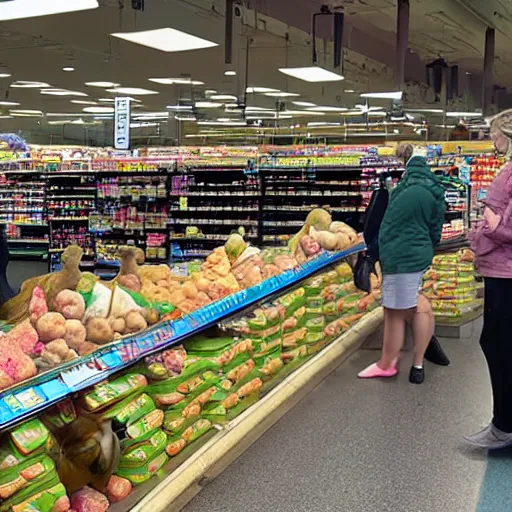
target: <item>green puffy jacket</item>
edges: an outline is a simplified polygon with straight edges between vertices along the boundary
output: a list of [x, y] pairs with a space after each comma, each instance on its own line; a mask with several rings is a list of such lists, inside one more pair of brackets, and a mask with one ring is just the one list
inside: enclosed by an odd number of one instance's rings
[[437, 178], [432, 172], [423, 157], [417, 156], [410, 159], [406, 167], [406, 172], [391, 195], [388, 207], [384, 216], [379, 235], [379, 247], [382, 270], [384, 274], [399, 274], [417, 272], [427, 269], [431, 264], [434, 253], [434, 249], [440, 242], [445, 211], [445, 191]]

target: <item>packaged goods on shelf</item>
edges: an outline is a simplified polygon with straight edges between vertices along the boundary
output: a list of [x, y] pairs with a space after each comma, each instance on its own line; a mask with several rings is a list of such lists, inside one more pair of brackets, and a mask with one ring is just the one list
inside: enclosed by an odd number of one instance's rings
[[482, 285], [475, 280], [474, 271], [474, 254], [469, 250], [463, 249], [457, 252], [436, 255], [433, 260], [432, 267], [425, 273], [423, 283], [423, 294], [431, 300], [434, 314], [439, 321], [447, 323], [457, 321], [481, 309], [483, 302], [478, 296]]
[[[176, 267], [142, 264], [140, 249], [123, 246], [115, 279], [110, 283], [101, 282], [96, 275], [79, 270], [81, 251], [74, 246], [66, 249], [63, 271], [30, 281], [27, 290], [1, 309], [0, 313], [19, 322], [11, 332], [0, 338], [1, 388], [0, 397], [1, 429], [43, 409], [39, 429], [49, 429], [52, 448], [46, 455], [42, 444], [21, 447], [13, 443], [38, 436], [18, 436], [16, 427], [0, 440], [0, 452], [24, 473], [4, 481], [9, 488], [15, 480], [15, 494], [2, 499], [15, 499], [17, 504], [31, 503], [38, 510], [52, 511], [56, 504], [81, 510], [93, 503], [102, 510], [128, 496], [157, 473], [175, 467], [226, 423], [246, 410], [288, 374], [346, 330], [377, 305], [377, 289], [371, 295], [355, 290], [351, 270], [341, 257], [364, 248], [354, 230], [317, 211], [298, 235], [298, 244], [309, 249], [301, 267], [288, 248], [258, 249], [237, 233], [230, 235], [224, 246], [216, 247], [203, 262]], [[346, 252], [329, 252], [321, 248], [330, 236], [314, 233], [315, 226], [329, 234], [346, 233]], [[22, 363], [30, 367], [28, 373], [12, 376], [14, 345]], [[105, 456], [105, 446], [111, 446], [100, 471], [95, 461], [99, 451]], [[47, 407], [70, 396], [69, 405], [56, 410]], [[28, 457], [42, 457], [37, 467]], [[41, 495], [47, 494], [48, 506], [41, 502]], [[41, 466], [49, 477], [39, 477]], [[98, 438], [110, 440], [98, 447]], [[311, 234], [312, 241], [301, 244]]]

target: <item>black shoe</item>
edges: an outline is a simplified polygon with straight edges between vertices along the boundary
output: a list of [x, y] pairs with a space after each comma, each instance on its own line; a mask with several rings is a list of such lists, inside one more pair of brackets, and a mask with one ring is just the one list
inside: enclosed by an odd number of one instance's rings
[[425, 359], [430, 362], [437, 365], [443, 366], [447, 366], [451, 363], [441, 346], [435, 335], [432, 337], [430, 342], [425, 353]]
[[410, 383], [417, 384], [422, 384], [424, 381], [425, 377], [425, 373], [423, 368], [417, 368], [413, 366], [411, 369], [410, 373], [409, 378]]

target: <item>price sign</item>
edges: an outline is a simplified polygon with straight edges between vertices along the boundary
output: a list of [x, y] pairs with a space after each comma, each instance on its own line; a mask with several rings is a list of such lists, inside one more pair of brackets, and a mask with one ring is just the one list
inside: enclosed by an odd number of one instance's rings
[[114, 134], [114, 145], [115, 149], [128, 150], [130, 147], [130, 118], [131, 112], [130, 99], [118, 97], [115, 100], [115, 111]]
[[103, 356], [93, 358], [85, 362], [80, 363], [67, 370], [61, 372], [60, 376], [63, 382], [71, 389], [73, 389], [78, 386], [81, 386], [88, 381], [91, 380], [97, 381], [107, 376], [106, 372], [113, 369], [121, 363], [121, 359], [119, 355], [112, 353], [110, 353]]

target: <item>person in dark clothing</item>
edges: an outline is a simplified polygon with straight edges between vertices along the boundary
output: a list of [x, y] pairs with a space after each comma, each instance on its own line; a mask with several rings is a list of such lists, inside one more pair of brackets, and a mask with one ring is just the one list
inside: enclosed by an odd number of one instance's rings
[[423, 274], [431, 264], [434, 254], [434, 248], [440, 242], [445, 210], [445, 196], [444, 189], [430, 169], [425, 159], [421, 156], [413, 156], [414, 148], [409, 143], [398, 147], [397, 154], [406, 164], [406, 173], [392, 193], [382, 224], [379, 235], [379, 251], [383, 277], [383, 304], [385, 313], [383, 353], [380, 360], [360, 373], [359, 378], [391, 377], [396, 375], [399, 354], [405, 339], [405, 331], [407, 322], [412, 326], [414, 341], [414, 360], [410, 375], [410, 382], [421, 384], [424, 379], [423, 360], [434, 331], [434, 323], [432, 311], [429, 301], [419, 293]]

